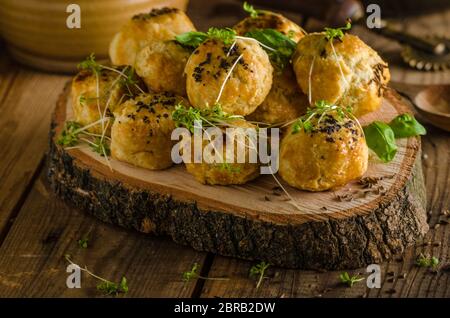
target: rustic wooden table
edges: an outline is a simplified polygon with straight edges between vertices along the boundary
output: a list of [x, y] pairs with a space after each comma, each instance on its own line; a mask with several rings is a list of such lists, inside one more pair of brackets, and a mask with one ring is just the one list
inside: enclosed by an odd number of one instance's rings
[[[339, 272], [317, 272], [269, 268], [268, 275], [259, 289], [255, 289], [255, 282], [247, 276], [252, 263], [195, 251], [190, 248], [177, 245], [163, 237], [148, 237], [105, 224], [68, 206], [53, 195], [46, 181], [45, 156], [50, 117], [57, 98], [69, 77], [38, 72], [21, 66], [10, 60], [4, 47], [0, 47], [0, 186], [0, 297], [91, 297], [102, 296], [95, 288], [98, 281], [83, 275], [82, 289], [67, 289], [65, 254], [70, 254], [75, 262], [108, 279], [118, 281], [123, 274], [129, 281], [129, 297], [386, 297], [450, 297], [450, 272], [443, 269], [434, 274], [413, 265], [418, 252], [438, 256], [442, 265], [450, 263], [450, 227], [444, 214], [449, 208], [450, 134], [427, 125], [428, 133], [423, 139], [423, 166], [426, 179], [430, 230], [424, 241], [391, 261], [382, 264], [382, 289], [368, 289], [363, 281], [351, 288], [339, 285]], [[398, 53], [399, 45], [356, 28], [355, 31], [373, 46], [390, 62], [393, 75], [392, 87], [402, 87], [406, 84], [425, 84], [450, 83], [450, 72], [424, 73], [408, 70], [401, 65]], [[216, 1], [209, 4], [193, 0], [188, 12], [201, 30], [211, 25], [230, 25], [242, 17], [239, 6], [229, 1]], [[450, 11], [400, 21], [403, 28], [424, 33], [431, 31], [443, 34], [450, 29]], [[196, 280], [186, 283], [182, 281], [182, 273], [190, 269], [194, 263], [199, 263], [203, 277], [229, 277], [230, 281]], [[86, 236], [90, 239], [87, 249], [80, 248], [76, 240]], [[287, 14], [293, 19], [306, 25], [299, 15]], [[364, 274], [365, 268], [349, 272]]]

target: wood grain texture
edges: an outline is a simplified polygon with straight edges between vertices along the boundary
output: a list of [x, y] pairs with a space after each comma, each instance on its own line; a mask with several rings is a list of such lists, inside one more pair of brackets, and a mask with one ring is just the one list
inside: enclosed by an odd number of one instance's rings
[[0, 73], [0, 109], [3, 114], [0, 118], [0, 202], [0, 237], [17, 204], [29, 183], [43, 157], [47, 143], [48, 127], [51, 115], [51, 103], [55, 102], [68, 77], [40, 73], [27, 69], [18, 69], [16, 65], [12, 63], [6, 55], [2, 54], [0, 60], [2, 67]]
[[[70, 254], [73, 261], [83, 267], [85, 266], [97, 275], [116, 282], [124, 275], [128, 279], [129, 290], [128, 297], [190, 297], [196, 285], [196, 280], [186, 283], [182, 282], [182, 273], [190, 269], [195, 262], [202, 264], [206, 255], [177, 245], [163, 238], [151, 238], [107, 225], [83, 213], [68, 207], [54, 196], [46, 183], [46, 175], [42, 174], [35, 183], [31, 192], [0, 250], [0, 297], [97, 297], [102, 295], [96, 288], [97, 280], [83, 274], [80, 289], [70, 289], [66, 287], [67, 276], [65, 254]], [[88, 237], [88, 247], [84, 249], [79, 247], [77, 240]]]
[[[268, 175], [244, 186], [224, 187], [199, 185], [180, 167], [159, 171], [149, 171], [111, 160], [112, 172], [101, 157], [96, 158], [91, 150], [72, 149], [67, 151], [55, 144], [67, 118], [70, 120], [70, 109], [67, 105], [69, 91], [67, 87], [58, 102], [52, 124], [49, 157], [49, 176], [53, 187], [59, 196], [105, 221], [147, 233], [170, 235], [174, 241], [205, 251], [253, 260], [262, 259], [281, 266], [295, 268], [324, 268], [328, 269], [353, 268], [388, 258], [423, 236], [428, 229], [425, 218], [425, 204], [423, 178], [418, 154], [420, 143], [416, 137], [401, 141], [397, 159], [388, 165], [373, 163], [367, 175], [378, 176], [377, 169], [382, 169], [380, 176], [395, 175], [390, 184], [384, 184], [386, 192], [375, 197], [363, 198], [358, 202], [336, 202], [333, 193], [310, 193], [287, 188], [303, 210], [296, 210], [287, 201], [278, 200], [277, 204], [261, 199], [277, 185]], [[377, 118], [383, 120], [388, 120], [407, 110], [393, 92], [389, 91]], [[321, 210], [319, 206], [326, 206], [328, 210]]]

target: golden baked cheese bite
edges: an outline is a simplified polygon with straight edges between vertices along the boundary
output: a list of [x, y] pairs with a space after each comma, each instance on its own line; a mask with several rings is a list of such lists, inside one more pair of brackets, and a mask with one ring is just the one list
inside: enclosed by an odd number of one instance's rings
[[150, 91], [155, 92], [162, 92], [166, 91], [183, 96], [186, 96], [186, 79], [184, 75], [184, 69], [191, 52], [174, 41], [160, 41], [150, 44], [141, 50], [137, 55], [135, 67], [137, 74], [142, 78]]
[[[73, 78], [71, 88], [72, 107], [74, 115], [74, 120], [83, 126], [86, 126], [98, 122], [87, 130], [92, 133], [101, 134], [104, 127], [109, 126], [105, 134], [109, 136], [112, 122], [103, 121], [103, 125], [99, 122], [101, 118], [106, 117], [112, 118], [112, 113], [118, 105], [135, 95], [139, 94], [145, 87], [140, 80], [135, 74], [133, 69], [129, 66], [114, 67], [119, 72], [121, 72], [132, 79], [133, 83], [128, 83], [122, 75], [112, 70], [101, 68], [98, 73], [98, 78], [95, 72], [89, 69], [82, 70]], [[97, 80], [98, 82], [98, 93], [97, 90]]]
[[[194, 176], [197, 181], [203, 184], [216, 185], [222, 185], [243, 184], [259, 176], [259, 163], [249, 163], [249, 151], [250, 147], [257, 147], [257, 145], [253, 145], [251, 140], [247, 136], [243, 136], [243, 140], [245, 140], [245, 144], [240, 149], [237, 142], [234, 143], [234, 151], [226, 147], [228, 139], [232, 138], [231, 135], [226, 133], [224, 129], [223, 136], [224, 140], [221, 157], [222, 162], [207, 163], [213, 161], [212, 157], [215, 153], [212, 154], [203, 150], [203, 157], [201, 163], [194, 163], [194, 151], [191, 152], [191, 158], [190, 162], [185, 162], [187, 172]], [[256, 128], [254, 125], [242, 119], [236, 119], [228, 123], [230, 127], [239, 128]], [[238, 163], [238, 150], [244, 148], [245, 163]], [[204, 138], [202, 146], [202, 150], [211, 142]], [[235, 135], [245, 134], [245, 130], [236, 130]], [[226, 163], [227, 159], [232, 157], [232, 163]], [[194, 140], [192, 137], [192, 142], [191, 149], [194, 149]], [[211, 155], [211, 158], [206, 157]]]
[[281, 73], [275, 72], [274, 71], [272, 87], [266, 98], [260, 106], [252, 113], [246, 117], [248, 120], [263, 123], [273, 124], [282, 123], [298, 118], [305, 113], [308, 107], [308, 99], [306, 95], [302, 93], [297, 84], [294, 72], [293, 71], [291, 65], [287, 65]]
[[321, 100], [340, 105], [351, 106], [355, 115], [360, 116], [378, 109], [381, 104], [383, 91], [390, 78], [390, 74], [387, 65], [376, 52], [356, 36], [347, 33], [340, 39], [328, 40], [325, 33], [311, 33], [301, 39], [297, 45], [292, 62], [298, 83], [302, 91], [309, 96], [313, 104], [317, 101]]
[[[288, 121], [297, 118], [305, 112], [307, 107], [307, 98], [299, 89], [290, 63], [280, 70], [280, 66], [274, 65], [274, 70], [272, 86], [271, 90], [264, 101], [253, 113], [248, 116], [249, 120], [257, 121], [272, 124]], [[305, 34], [304, 30], [297, 24], [281, 15], [270, 11], [260, 10], [255, 10], [252, 5], [244, 4], [244, 9], [251, 14], [233, 27], [237, 34], [244, 36], [249, 32], [258, 30], [271, 29], [275, 30], [288, 37], [295, 42], [298, 42]]]
[[189, 58], [185, 68], [187, 93], [190, 103], [196, 108], [211, 108], [219, 102], [225, 112], [238, 115], [247, 115], [253, 112], [264, 100], [269, 92], [272, 85], [272, 78], [273, 68], [266, 53], [256, 41], [238, 39], [232, 44], [226, 44], [220, 40], [212, 38], [207, 40], [198, 46]]
[[250, 16], [241, 21], [232, 28], [240, 35], [244, 35], [248, 32], [255, 30], [262, 29], [274, 29], [287, 36], [293, 40], [293, 41], [298, 42], [305, 34], [304, 30], [298, 25], [294, 22], [288, 19], [280, 14], [269, 11], [263, 10], [257, 10], [254, 15], [255, 16]]
[[366, 172], [368, 164], [368, 149], [363, 132], [357, 121], [343, 115], [336, 110], [304, 116], [311, 119], [303, 119], [303, 126], [299, 126], [298, 122], [291, 125], [281, 142], [280, 151], [279, 174], [288, 184], [301, 190], [316, 191], [322, 191], [336, 188], [362, 176]]
[[120, 161], [124, 161], [136, 166], [154, 170], [169, 168], [173, 163], [171, 157], [171, 150], [174, 143], [171, 139], [171, 135], [172, 131], [175, 127], [172, 117], [172, 113], [176, 105], [181, 102], [185, 104], [187, 103], [183, 98], [169, 93], [162, 93], [158, 94], [143, 94], [122, 104], [114, 113], [115, 119], [111, 133], [111, 153], [112, 157]]
[[185, 13], [179, 9], [175, 8], [166, 8], [153, 9], [148, 13], [135, 15], [129, 22], [122, 27], [121, 31], [116, 34], [111, 42], [109, 52], [112, 63], [116, 65], [134, 65], [137, 54], [141, 49], [154, 42], [162, 41], [173, 40], [176, 35], [191, 31], [195, 31], [194, 25]]

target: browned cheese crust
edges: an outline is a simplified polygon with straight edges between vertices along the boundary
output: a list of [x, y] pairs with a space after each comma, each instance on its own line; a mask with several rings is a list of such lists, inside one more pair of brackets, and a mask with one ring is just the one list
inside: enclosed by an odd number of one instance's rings
[[332, 43], [326, 39], [324, 33], [314, 33], [306, 36], [299, 41], [293, 57], [293, 65], [298, 84], [303, 92], [310, 96], [313, 104], [317, 101], [322, 100], [345, 107], [350, 106], [357, 117], [376, 110], [380, 107], [384, 90], [390, 78], [390, 74], [387, 65], [374, 50], [367, 45], [356, 36], [347, 34], [343, 37], [342, 41], [335, 39]]
[[161, 94], [143, 94], [134, 99], [129, 100], [120, 106], [114, 113], [115, 119], [112, 129], [111, 155], [115, 159], [129, 163], [139, 167], [155, 170], [169, 168], [173, 163], [171, 157], [171, 150], [174, 144], [170, 137], [175, 125], [172, 119], [172, 113], [178, 103], [182, 102], [187, 106], [187, 102], [181, 97], [168, 93]]
[[[196, 180], [203, 184], [220, 185], [243, 184], [255, 178], [259, 175], [259, 163], [249, 163], [249, 151], [250, 147], [257, 147], [257, 145], [252, 144], [251, 140], [243, 136], [245, 141], [245, 163], [237, 163], [238, 149], [238, 143], [234, 142], [233, 163], [228, 163], [224, 164], [220, 163], [208, 163], [208, 158], [204, 157], [202, 163], [194, 163], [194, 151], [191, 152], [191, 159], [190, 163], [185, 163], [187, 171], [194, 176]], [[223, 138], [224, 142], [223, 146], [223, 150], [220, 157], [226, 162], [228, 158], [232, 156], [230, 149], [226, 147], [226, 140], [232, 137], [228, 134], [223, 129]], [[240, 128], [257, 128], [244, 120], [235, 120], [229, 123], [231, 127]], [[202, 147], [204, 149], [211, 141], [204, 140]], [[203, 152], [203, 155], [213, 156], [215, 152]], [[239, 130], [235, 132], [238, 135], [244, 134], [244, 130]], [[192, 139], [191, 150], [194, 146], [194, 142]]]
[[217, 39], [210, 39], [201, 44], [193, 53], [187, 62], [185, 71], [187, 78], [187, 94], [192, 106], [199, 108], [210, 108], [214, 106], [223, 85], [223, 90], [218, 101], [225, 112], [238, 115], [247, 115], [254, 111], [264, 100], [269, 92], [272, 85], [272, 76], [273, 70], [267, 54], [256, 41], [237, 39], [234, 46], [225, 44]]
[[176, 35], [191, 31], [195, 31], [195, 27], [187, 15], [177, 8], [167, 8], [155, 9], [145, 14], [139, 14], [135, 16], [126, 24], [122, 27], [121, 31], [116, 34], [111, 42], [109, 52], [111, 60], [114, 65], [134, 65], [137, 54], [143, 48], [150, 44], [162, 41], [173, 40]]
[[173, 41], [161, 41], [149, 45], [138, 52], [136, 60], [136, 72], [144, 81], [150, 91], [157, 92], [161, 92], [168, 91], [182, 96], [186, 96], [186, 79], [184, 75], [184, 69], [190, 54], [189, 50], [180, 46]]
[[[111, 70], [101, 69], [98, 75], [98, 93], [97, 90], [97, 75], [90, 70], [83, 70], [78, 73], [72, 81], [71, 95], [72, 99], [72, 107], [74, 115], [74, 120], [83, 126], [91, 124], [99, 120], [103, 117], [113, 117], [113, 112], [119, 104], [130, 98], [131, 96], [139, 93], [139, 89], [134, 85], [126, 85], [123, 76]], [[90, 133], [102, 134], [102, 124], [100, 123], [88, 129]], [[108, 127], [105, 134], [110, 137], [110, 130], [112, 122], [104, 121], [104, 125]], [[122, 72], [127, 70], [131, 70], [130, 67], [117, 67], [117, 70]], [[144, 88], [140, 80], [136, 77], [137, 85]]]
[[294, 22], [288, 19], [280, 14], [268, 11], [260, 11], [257, 17], [253, 18], [250, 16], [241, 21], [233, 27], [239, 35], [244, 35], [248, 32], [253, 30], [262, 29], [274, 29], [285, 35], [289, 37], [297, 43], [305, 34], [304, 30], [298, 25]]
[[302, 93], [297, 84], [294, 72], [293, 71], [291, 65], [287, 65], [281, 73], [274, 72], [272, 88], [264, 101], [254, 112], [247, 116], [248, 120], [270, 124], [283, 123], [299, 117], [306, 112], [308, 105], [308, 99], [306, 95]]
[[335, 112], [330, 112], [323, 117], [319, 123], [318, 115], [312, 119], [313, 128], [309, 133], [302, 129], [295, 134], [292, 125], [281, 142], [279, 174], [288, 184], [301, 190], [320, 191], [331, 189], [344, 185], [354, 179], [361, 177], [367, 169], [368, 163], [368, 150], [363, 133], [356, 121], [349, 119], [340, 119]]

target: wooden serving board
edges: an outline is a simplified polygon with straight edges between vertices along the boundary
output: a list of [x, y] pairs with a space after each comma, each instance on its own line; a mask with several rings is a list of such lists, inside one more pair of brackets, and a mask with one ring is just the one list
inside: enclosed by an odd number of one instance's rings
[[[382, 261], [403, 250], [427, 232], [425, 191], [420, 160], [420, 138], [397, 139], [398, 151], [394, 160], [387, 165], [371, 157], [366, 177], [385, 177], [378, 183], [386, 190], [379, 193], [369, 193], [364, 196], [355, 194], [361, 192], [361, 186], [355, 181], [338, 190], [314, 193], [297, 190], [283, 184], [301, 209], [296, 208], [282, 192], [273, 192], [277, 184], [271, 175], [264, 175], [245, 185], [239, 186], [212, 186], [200, 184], [180, 165], [161, 171], [150, 171], [111, 159], [112, 172], [104, 158], [94, 153], [87, 147], [68, 150], [56, 145], [55, 141], [61, 132], [65, 121], [71, 119], [70, 89], [67, 85], [59, 100], [54, 113], [50, 135], [50, 146], [48, 158], [49, 178], [54, 189], [62, 198], [89, 212], [104, 221], [146, 233], [171, 236], [174, 241], [205, 251], [253, 260], [264, 260], [278, 266], [311, 269], [331, 269], [354, 268]], [[389, 121], [397, 115], [409, 111], [407, 107], [393, 90], [388, 89], [381, 109], [361, 119], [362, 124], [376, 120]], [[354, 192], [352, 201], [341, 200]]]

